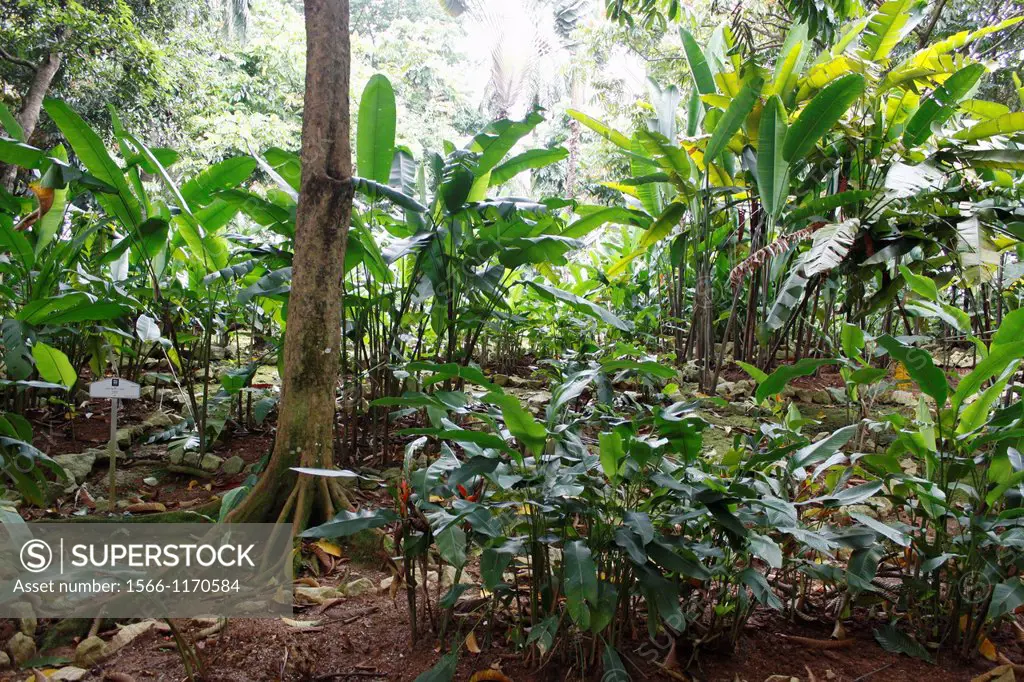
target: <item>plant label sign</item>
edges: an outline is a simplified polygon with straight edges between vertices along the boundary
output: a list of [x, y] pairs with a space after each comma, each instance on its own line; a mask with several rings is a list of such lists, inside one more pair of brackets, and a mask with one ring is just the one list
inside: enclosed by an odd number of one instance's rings
[[118, 399], [136, 399], [140, 398], [140, 385], [134, 382], [118, 378], [111, 378], [95, 382], [90, 385], [90, 397], [95, 398]]
[[109, 511], [116, 511], [116, 481], [117, 431], [117, 418], [120, 401], [126, 399], [140, 399], [140, 385], [134, 382], [115, 377], [95, 382], [90, 385], [90, 398], [111, 399], [110, 434], [110, 439], [108, 447], [109, 455]]

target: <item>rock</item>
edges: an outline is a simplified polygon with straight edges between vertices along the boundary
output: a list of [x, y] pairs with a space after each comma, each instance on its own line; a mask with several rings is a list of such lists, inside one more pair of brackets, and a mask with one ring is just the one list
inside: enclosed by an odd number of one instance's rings
[[11, 663], [11, 659], [6, 652], [0, 652], [0, 670], [10, 667]]
[[22, 632], [17, 632], [11, 637], [6, 646], [6, 650], [10, 657], [16, 666], [20, 666], [25, 662], [30, 660], [36, 657], [37, 650], [36, 645], [33, 639]]
[[104, 658], [104, 651], [106, 644], [104, 640], [97, 636], [91, 636], [82, 641], [76, 648], [74, 655], [74, 662], [76, 666], [88, 669], [90, 669], [102, 662]]
[[541, 379], [528, 379], [516, 376], [509, 376], [509, 382], [512, 386], [532, 390], [542, 390], [546, 388], [546, 382]]
[[117, 445], [120, 448], [126, 448], [130, 447], [133, 440], [137, 437], [143, 435], [140, 427], [136, 425], [118, 429], [115, 436]]
[[918, 404], [918, 398], [911, 391], [896, 390], [891, 392], [887, 398], [890, 403], [901, 406], [910, 407], [916, 407]]
[[143, 479], [143, 484], [150, 487], [155, 487], [159, 484], [159, 480], [155, 477], [151, 476]]
[[49, 506], [59, 499], [63, 498], [73, 493], [74, 485], [69, 486], [62, 482], [54, 481], [47, 481], [43, 489], [43, 496]]
[[225, 474], [233, 476], [241, 473], [245, 467], [246, 463], [241, 457], [236, 455], [229, 458], [221, 464], [221, 471]]
[[72, 666], [66, 666], [49, 674], [46, 678], [47, 682], [76, 682], [84, 679], [89, 675], [89, 671], [83, 668]]
[[32, 605], [27, 602], [16, 602], [10, 606], [10, 612], [18, 618], [20, 631], [30, 637], [34, 636], [37, 628], [37, 620]]
[[729, 401], [739, 401], [751, 396], [754, 391], [755, 383], [751, 380], [741, 380], [734, 382], [727, 382], [729, 381], [720, 382], [717, 388], [717, 393]]
[[84, 481], [92, 471], [97, 458], [95, 452], [91, 451], [86, 451], [81, 453], [71, 454], [56, 455], [51, 458], [62, 467], [70, 480], [80, 484]]
[[846, 513], [860, 513], [878, 520], [883, 520], [892, 512], [893, 506], [891, 502], [885, 498], [879, 497], [871, 498], [871, 504], [866, 504], [852, 505], [846, 508]]
[[737, 391], [747, 397], [749, 397], [753, 395], [756, 389], [757, 383], [752, 379], [745, 379], [735, 382], [736, 388]]
[[158, 402], [163, 403], [177, 405], [184, 405], [185, 399], [180, 392], [175, 389], [169, 388], [160, 388], [155, 395]]
[[494, 374], [491, 376], [491, 380], [496, 386], [504, 387], [508, 385], [510, 377], [504, 374]]
[[297, 586], [293, 589], [296, 600], [304, 600], [308, 603], [320, 605], [331, 599], [345, 597], [344, 593], [336, 588], [327, 586], [323, 587], [315, 587]]
[[210, 350], [210, 359], [214, 360], [218, 360], [222, 361], [228, 358], [229, 352], [227, 348], [223, 346], [211, 345]]
[[126, 511], [133, 514], [156, 513], [162, 513], [167, 511], [164, 504], [157, 502], [150, 502], [148, 503], [139, 503], [131, 504], [125, 508]]
[[179, 419], [172, 415], [161, 410], [156, 410], [145, 418], [141, 425], [146, 432], [162, 429], [166, 429], [178, 423]]
[[138, 383], [143, 386], [165, 384], [165, 385], [173, 381], [173, 377], [167, 374], [153, 373], [145, 373], [138, 378]]
[[184, 460], [184, 453], [180, 451], [174, 451], [170, 453], [169, 460], [171, 464], [177, 465], [181, 465]]
[[349, 583], [342, 588], [343, 593], [349, 597], [357, 597], [374, 591], [376, 587], [372, 581], [364, 577], [355, 580]]
[[832, 403], [832, 399], [827, 390], [821, 389], [816, 389], [796, 388], [794, 391], [795, 398], [807, 404], [817, 404], [828, 405]]
[[403, 470], [400, 468], [395, 467], [386, 469], [381, 472], [381, 477], [385, 479], [385, 481], [392, 482], [400, 480], [403, 475]]
[[[451, 588], [455, 583], [455, 579], [458, 572], [454, 566], [449, 565], [445, 565], [441, 577], [441, 589]], [[464, 570], [459, 580], [459, 584], [472, 584], [474, 579]], [[428, 574], [428, 585], [432, 585], [436, 588], [437, 582], [437, 575], [436, 570]]]
[[973, 351], [956, 350], [952, 350], [945, 365], [947, 367], [967, 369], [975, 366], [975, 359]]
[[220, 469], [224, 462], [224, 459], [216, 455], [206, 453], [199, 461], [199, 468], [204, 471], [209, 472], [215, 472]]
[[692, 360], [685, 363], [679, 372], [681, 382], [696, 382], [700, 379], [701, 370], [699, 364], [695, 361]]

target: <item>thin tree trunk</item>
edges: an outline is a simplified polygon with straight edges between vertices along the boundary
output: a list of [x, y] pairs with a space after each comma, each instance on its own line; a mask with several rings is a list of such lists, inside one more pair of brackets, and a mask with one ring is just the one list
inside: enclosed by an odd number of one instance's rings
[[[23, 130], [24, 136], [26, 141], [31, 137], [38, 123], [43, 101], [62, 62], [62, 54], [58, 52], [50, 52], [44, 59], [40, 65], [35, 68], [35, 75], [25, 96], [20, 110], [16, 117]], [[15, 165], [5, 165], [0, 173], [0, 183], [8, 192], [13, 191], [17, 170]]]
[[923, 48], [927, 45], [944, 8], [946, 4], [947, 0], [939, 0], [934, 9], [927, 23], [920, 33], [918, 44], [919, 49]]
[[351, 216], [353, 191], [349, 129], [349, 82], [350, 56], [348, 0], [305, 0], [307, 59], [302, 139], [302, 182], [297, 213], [293, 274], [285, 340], [282, 396], [273, 455], [259, 483], [228, 519], [232, 521], [283, 520], [285, 502], [294, 494], [293, 531], [308, 526], [315, 509], [324, 519], [332, 517], [336, 506], [348, 506], [340, 489], [329, 487], [325, 478], [296, 475], [290, 467], [331, 468], [333, 460], [336, 390], [340, 365], [342, 284], [345, 247]]

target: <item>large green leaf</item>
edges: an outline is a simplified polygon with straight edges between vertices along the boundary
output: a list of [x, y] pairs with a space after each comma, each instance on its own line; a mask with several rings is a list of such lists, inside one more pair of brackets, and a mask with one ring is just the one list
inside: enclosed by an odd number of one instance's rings
[[769, 98], [762, 110], [758, 135], [757, 166], [757, 179], [759, 195], [765, 213], [772, 218], [777, 218], [785, 202], [788, 186], [789, 165], [782, 156], [784, 142], [787, 131], [786, 112], [781, 100], [777, 95]]
[[888, 58], [894, 48], [924, 17], [925, 0], [888, 0], [873, 13], [862, 37], [863, 45], [859, 53], [860, 57], [868, 61], [879, 62]]
[[134, 230], [142, 221], [141, 212], [138, 201], [130, 191], [122, 171], [109, 155], [101, 139], [85, 122], [82, 118], [63, 102], [55, 99], [46, 99], [44, 106], [48, 114], [71, 145], [80, 161], [94, 177], [114, 188], [117, 192], [113, 194], [98, 193], [94, 196], [107, 212], [115, 216], [127, 230]]
[[342, 511], [333, 519], [324, 524], [308, 529], [301, 533], [301, 537], [312, 538], [331, 538], [346, 537], [364, 530], [382, 527], [398, 520], [398, 516], [392, 511], [387, 509], [364, 509], [357, 512]]
[[627, 151], [632, 151], [632, 142], [630, 138], [622, 133], [613, 129], [608, 125], [583, 113], [576, 110], [570, 109], [566, 113], [571, 117], [617, 146]]
[[920, 104], [917, 110], [906, 125], [903, 137], [903, 144], [909, 148], [922, 144], [929, 138], [937, 127], [945, 123], [956, 111], [957, 105], [975, 85], [986, 70], [983, 64], [973, 64], [958, 71], [943, 83], [935, 88], [930, 96]]
[[758, 100], [764, 81], [760, 76], [753, 76], [745, 83], [738, 94], [734, 97], [723, 115], [719, 120], [706, 147], [704, 160], [706, 165], [713, 163], [726, 147], [730, 139], [737, 133]]
[[686, 28], [680, 28], [680, 34], [686, 56], [693, 80], [697, 90], [701, 95], [712, 94], [717, 92], [713, 76], [706, 57], [693, 35]]
[[783, 147], [783, 159], [789, 163], [802, 159], [812, 150], [817, 141], [835, 125], [855, 100], [863, 94], [865, 87], [864, 75], [850, 74], [837, 79], [817, 94], [803, 110], [798, 119], [788, 128]]
[[781, 392], [790, 381], [796, 378], [813, 374], [822, 366], [837, 364], [838, 360], [830, 359], [819, 359], [805, 358], [793, 364], [779, 367], [758, 385], [755, 394], [756, 401], [760, 402]]
[[568, 238], [578, 239], [584, 237], [595, 229], [607, 223], [626, 225], [647, 228], [650, 224], [650, 216], [638, 210], [634, 210], [621, 207], [602, 207], [583, 216], [567, 226], [560, 236]]
[[622, 331], [631, 331], [633, 326], [620, 318], [609, 310], [584, 298], [575, 295], [569, 292], [532, 281], [525, 282], [535, 289], [545, 299], [553, 302], [557, 300], [563, 301], [582, 313], [601, 320], [613, 327]]
[[971, 141], [982, 139], [998, 135], [1007, 135], [1024, 130], [1024, 112], [1012, 112], [998, 117], [980, 122], [969, 128], [958, 132], [955, 137], [962, 140]]
[[458, 662], [457, 651], [452, 651], [442, 657], [438, 663], [431, 669], [422, 673], [416, 678], [414, 682], [451, 682], [454, 678]]
[[583, 540], [576, 540], [566, 544], [563, 550], [565, 578], [565, 592], [569, 614], [580, 628], [585, 630], [589, 628], [590, 618], [590, 606], [598, 602], [598, 581], [597, 568], [590, 549]]
[[422, 385], [426, 387], [455, 378], [484, 387], [490, 392], [499, 394], [503, 392], [501, 388], [489, 380], [478, 368], [451, 363], [440, 364], [420, 361], [407, 364], [406, 369], [410, 372], [432, 372], [420, 378]]
[[840, 428], [825, 438], [810, 444], [793, 453], [788, 462], [788, 468], [792, 470], [813, 465], [826, 460], [841, 449], [857, 432], [859, 427], [855, 425]]
[[121, 304], [108, 301], [98, 301], [82, 304], [70, 309], [52, 315], [48, 315], [45, 319], [46, 324], [53, 326], [85, 321], [110, 321], [115, 320], [127, 314], [128, 308]]
[[504, 119], [492, 123], [481, 133], [475, 136], [470, 148], [480, 154], [475, 171], [476, 178], [481, 178], [495, 168], [521, 139], [530, 133], [543, 121], [543, 117], [534, 110], [521, 121], [512, 121]]
[[926, 350], [906, 345], [889, 335], [883, 335], [877, 339], [878, 345], [888, 351], [891, 357], [903, 364], [911, 378], [917, 383], [921, 391], [935, 399], [940, 407], [945, 405], [949, 390], [947, 379], [942, 370], [935, 366], [931, 356]]
[[10, 137], [19, 142], [26, 142], [27, 140], [22, 127], [8, 107], [0, 101], [0, 125]]
[[395, 148], [396, 122], [397, 120], [395, 95], [390, 81], [383, 74], [377, 74], [371, 77], [364, 90], [360, 101], [356, 147], [357, 172], [363, 177], [384, 185], [389, 183]]
[[638, 247], [642, 250], [646, 250], [669, 235], [685, 215], [687, 208], [686, 204], [678, 202], [673, 202], [666, 207], [664, 211], [642, 235]]
[[955, 410], [964, 403], [966, 399], [978, 393], [986, 382], [1002, 373], [1011, 362], [1024, 357], [1024, 341], [1002, 342], [998, 343], [994, 340], [988, 355], [969, 373], [960, 379], [952, 399], [952, 404]]
[[810, 218], [827, 219], [830, 212], [838, 208], [859, 203], [870, 198], [876, 193], [872, 190], [853, 190], [812, 199], [800, 206], [795, 208], [788, 213], [786, 220], [787, 224], [793, 224]]
[[931, 655], [925, 647], [905, 633], [889, 623], [885, 623], [874, 631], [875, 638], [883, 649], [892, 653], [903, 654], [929, 662], [933, 660]]
[[442, 529], [435, 532], [435, 539], [440, 557], [449, 564], [457, 568], [462, 567], [467, 562], [466, 553], [467, 539], [466, 532], [455, 522], [450, 522]]
[[29, 169], [37, 168], [45, 157], [45, 153], [41, 150], [24, 143], [11, 139], [0, 138], [0, 162], [17, 166]]
[[371, 198], [384, 197], [400, 208], [418, 213], [424, 213], [428, 209], [413, 198], [393, 188], [385, 183], [381, 183], [362, 177], [354, 177], [353, 182], [355, 191]]
[[[55, 186], [50, 188], [53, 192], [53, 199], [49, 209], [33, 226], [33, 231], [36, 237], [34, 251], [37, 257], [46, 248], [63, 227], [68, 198], [68, 188]], [[68, 159], [67, 153], [63, 145], [57, 145], [52, 151], [52, 157], [66, 163]], [[45, 187], [52, 175], [48, 172], [42, 180]]]
[[543, 452], [547, 439], [547, 429], [533, 417], [523, 406], [517, 397], [507, 394], [490, 393], [486, 396], [485, 401], [500, 406], [505, 424], [511, 434], [524, 445], [535, 455], [539, 455]]
[[1019, 576], [1015, 576], [993, 586], [992, 598], [987, 616], [989, 620], [995, 620], [1009, 613], [1015, 612], [1024, 602], [1024, 580]]
[[63, 352], [44, 343], [37, 341], [32, 347], [32, 353], [39, 374], [44, 380], [71, 388], [77, 382], [77, 374], [67, 357]]
[[23, 233], [0, 221], [0, 252], [5, 252], [9, 253], [16, 258], [24, 267], [26, 271], [32, 268], [35, 262], [34, 252], [29, 241]]
[[211, 202], [215, 192], [233, 189], [250, 177], [258, 164], [252, 156], [236, 156], [221, 161], [205, 169], [191, 178], [181, 186], [180, 193], [185, 202], [194, 209], [205, 206]]
[[503, 184], [515, 176], [527, 170], [542, 168], [567, 158], [569, 153], [563, 146], [550, 149], [535, 149], [526, 151], [511, 158], [493, 169], [490, 176], [489, 183], [491, 187]]

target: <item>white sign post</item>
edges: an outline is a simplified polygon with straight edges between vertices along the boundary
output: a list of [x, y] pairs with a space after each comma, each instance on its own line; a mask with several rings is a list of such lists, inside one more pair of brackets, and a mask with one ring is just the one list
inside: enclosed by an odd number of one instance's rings
[[108, 507], [111, 512], [116, 511], [116, 457], [118, 449], [117, 444], [117, 419], [120, 400], [135, 399], [140, 398], [140, 384], [119, 378], [110, 378], [95, 382], [90, 385], [90, 397], [111, 400], [110, 439], [108, 446], [109, 458], [109, 490]]

